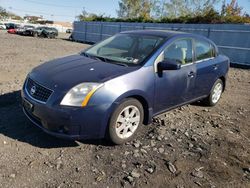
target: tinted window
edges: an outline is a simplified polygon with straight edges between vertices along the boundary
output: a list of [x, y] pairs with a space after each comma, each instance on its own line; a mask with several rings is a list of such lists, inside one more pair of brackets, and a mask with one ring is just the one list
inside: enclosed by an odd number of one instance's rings
[[201, 40], [197, 40], [195, 46], [196, 55], [196, 59], [197, 61], [213, 57], [215, 56], [214, 53], [215, 55], [214, 51], [215, 52], [213, 45], [212, 46], [209, 42]]
[[174, 60], [180, 62], [181, 64], [185, 64], [193, 62], [192, 61], [192, 40], [190, 39], [180, 39], [182, 40], [178, 40], [173, 43], [167, 48], [165, 49], [164, 54], [164, 59], [167, 60]]

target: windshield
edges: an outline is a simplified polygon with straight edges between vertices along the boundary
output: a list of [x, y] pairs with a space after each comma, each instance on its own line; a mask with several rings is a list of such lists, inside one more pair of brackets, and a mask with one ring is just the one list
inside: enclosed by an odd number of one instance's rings
[[107, 39], [90, 48], [83, 53], [81, 54], [94, 57], [107, 61], [105, 62], [111, 61], [114, 63], [118, 62], [119, 63], [124, 63], [128, 65], [132, 65], [141, 64], [146, 58], [150, 56], [153, 51], [162, 43], [164, 38], [159, 37], [155, 36], [140, 35], [132, 34], [118, 34]]

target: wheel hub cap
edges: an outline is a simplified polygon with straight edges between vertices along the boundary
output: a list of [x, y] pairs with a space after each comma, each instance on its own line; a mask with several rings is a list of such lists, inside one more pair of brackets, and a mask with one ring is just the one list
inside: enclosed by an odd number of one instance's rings
[[132, 105], [125, 107], [118, 116], [116, 123], [116, 125], [115, 130], [118, 137], [124, 139], [128, 138], [133, 135], [136, 130], [138, 127], [140, 120], [140, 112], [138, 108], [135, 106]]
[[214, 88], [212, 96], [212, 101], [213, 103], [217, 103], [221, 96], [222, 92], [222, 84], [221, 83], [217, 83]]

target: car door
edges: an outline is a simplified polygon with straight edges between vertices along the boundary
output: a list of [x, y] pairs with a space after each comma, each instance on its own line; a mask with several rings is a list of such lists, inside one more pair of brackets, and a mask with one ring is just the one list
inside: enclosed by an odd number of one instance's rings
[[155, 63], [162, 61], [174, 60], [182, 63], [181, 69], [177, 70], [166, 70], [161, 72], [157, 72], [155, 76], [155, 84], [154, 113], [160, 112], [184, 103], [189, 101], [192, 97], [195, 83], [196, 71], [196, 67], [193, 61], [193, 40], [190, 38], [183, 39], [177, 39], [170, 44], [166, 48], [157, 59]]
[[195, 49], [194, 47], [195, 53], [195, 62], [197, 71], [195, 87], [195, 97], [197, 98], [201, 97], [206, 96], [210, 93], [210, 90], [216, 80], [218, 72], [219, 65], [215, 58], [216, 54], [215, 46], [208, 41], [204, 39], [195, 39]]

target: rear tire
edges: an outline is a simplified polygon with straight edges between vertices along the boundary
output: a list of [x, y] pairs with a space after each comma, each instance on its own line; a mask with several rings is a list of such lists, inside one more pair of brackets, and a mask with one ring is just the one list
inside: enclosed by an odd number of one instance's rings
[[218, 79], [214, 84], [210, 93], [208, 97], [203, 100], [204, 104], [208, 106], [215, 106], [219, 101], [221, 97], [223, 90], [224, 85], [221, 79]]
[[134, 138], [134, 137], [138, 131], [142, 124], [144, 116], [144, 112], [142, 104], [137, 100], [132, 98], [127, 98], [122, 101], [120, 105], [116, 108], [111, 117], [110, 120], [108, 128], [108, 135], [110, 140], [115, 144], [123, 144], [129, 141]]

